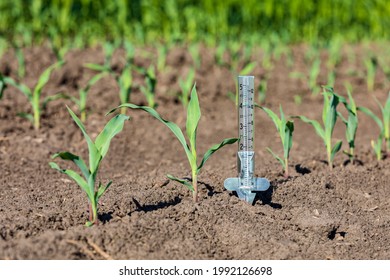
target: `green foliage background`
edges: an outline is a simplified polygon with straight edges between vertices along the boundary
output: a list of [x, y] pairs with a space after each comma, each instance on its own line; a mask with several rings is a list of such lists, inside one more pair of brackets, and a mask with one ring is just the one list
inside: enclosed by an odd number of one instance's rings
[[356, 42], [365, 39], [390, 39], [390, 6], [388, 0], [224, 0], [72, 0], [0, 0], [0, 38], [8, 40], [19, 40], [25, 44], [42, 42], [47, 36], [55, 37], [60, 36], [62, 41], [75, 40], [81, 44], [91, 44], [104, 40], [126, 39], [133, 42], [148, 43], [156, 41], [205, 41], [213, 44], [219, 40], [230, 39], [258, 41], [271, 36], [278, 37], [284, 42], [313, 42], [330, 40], [337, 36], [351, 42]]

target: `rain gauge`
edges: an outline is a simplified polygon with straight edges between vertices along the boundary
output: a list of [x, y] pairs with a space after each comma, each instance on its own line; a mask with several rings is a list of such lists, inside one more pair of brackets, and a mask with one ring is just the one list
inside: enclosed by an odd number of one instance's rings
[[238, 94], [239, 98], [238, 107], [238, 122], [239, 138], [237, 158], [238, 170], [238, 178], [227, 178], [224, 183], [225, 188], [230, 191], [235, 191], [240, 199], [252, 204], [256, 195], [255, 191], [265, 191], [269, 188], [270, 184], [268, 180], [264, 178], [258, 178], [254, 177], [255, 162], [254, 141], [254, 76], [238, 76]]

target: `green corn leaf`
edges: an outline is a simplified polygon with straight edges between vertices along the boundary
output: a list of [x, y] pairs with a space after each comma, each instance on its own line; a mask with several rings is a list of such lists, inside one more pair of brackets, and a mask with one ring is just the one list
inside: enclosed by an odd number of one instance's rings
[[106, 124], [106, 125], [99, 135], [97, 137], [95, 141], [95, 145], [100, 154], [103, 159], [108, 151], [109, 147], [111, 141], [115, 135], [122, 131], [124, 125], [124, 121], [129, 119], [129, 117], [125, 115], [118, 115], [114, 117]]
[[88, 82], [84, 89], [85, 92], [88, 92], [92, 86], [102, 78], [108, 74], [105, 72], [101, 73], [99, 73], [93, 76]]
[[4, 78], [2, 74], [0, 72], [0, 99], [2, 98], [3, 94], [4, 91], [7, 86], [4, 80]]
[[357, 111], [358, 110], [364, 113], [370, 117], [376, 122], [382, 132], [384, 128], [382, 121], [369, 109], [365, 107], [357, 107]]
[[91, 63], [88, 63], [84, 64], [84, 67], [95, 71], [104, 72], [111, 72], [111, 69], [104, 65], [97, 64]]
[[181, 130], [175, 123], [168, 121], [164, 119], [152, 108], [145, 106], [140, 106], [133, 104], [129, 103], [125, 103], [115, 108], [109, 112], [107, 113], [109, 114], [113, 112], [117, 109], [119, 108], [126, 107], [132, 109], [139, 109], [144, 111], [148, 113], [152, 116], [166, 125], [174, 134], [182, 145], [186, 153], [186, 154], [189, 161], [190, 163], [192, 159], [192, 154], [187, 144], [184, 136], [182, 131]]
[[166, 174], [167, 178], [172, 179], [170, 180], [176, 181], [186, 186], [189, 190], [193, 192], [194, 190], [194, 189], [191, 183], [186, 180], [181, 179], [173, 176], [169, 174]]
[[330, 158], [333, 163], [333, 161], [334, 157], [336, 153], [340, 150], [342, 145], [342, 141], [338, 141], [333, 147], [331, 151], [331, 156]]
[[255, 106], [261, 109], [267, 113], [267, 114], [271, 119], [274, 123], [278, 131], [279, 131], [281, 123], [281, 121], [277, 115], [271, 110], [265, 107], [257, 105], [256, 103]]
[[52, 156], [52, 159], [59, 157], [64, 160], [72, 161], [73, 162], [78, 166], [86, 180], [90, 177], [90, 174], [88, 169], [84, 161], [80, 157], [69, 152], [59, 152], [61, 153], [57, 153]]
[[289, 158], [289, 153], [292, 147], [293, 139], [294, 124], [292, 121], [288, 121], [286, 122], [285, 131], [283, 144], [284, 152], [284, 158], [287, 159]]
[[345, 117], [339, 112], [337, 112], [338, 117], [340, 117], [340, 118], [345, 125], [349, 125], [348, 124], [347, 118], [346, 120]]
[[31, 91], [26, 85], [17, 83], [15, 80], [9, 77], [4, 77], [4, 80], [5, 84], [12, 86], [16, 88], [24, 94], [31, 103], [32, 100], [32, 93]]
[[252, 63], [248, 63], [239, 73], [239, 75], [244, 76], [248, 75], [253, 71], [256, 66], [257, 63], [255, 62], [250, 62]]
[[388, 97], [385, 104], [384, 108], [382, 112], [383, 112], [384, 134], [386, 141], [388, 141], [389, 149], [390, 147], [390, 93], [389, 91]]
[[87, 133], [84, 126], [81, 121], [68, 106], [67, 108], [71, 116], [82, 132], [86, 140], [88, 145], [89, 155], [89, 161], [90, 173], [93, 174], [95, 173], [102, 158], [100, 153], [91, 139]]
[[198, 97], [196, 89], [196, 85], [195, 83], [192, 89], [190, 101], [188, 105], [187, 111], [187, 115], [186, 128], [188, 138], [190, 142], [191, 151], [193, 157], [191, 163], [192, 166], [196, 166], [196, 141], [197, 129], [201, 114]]
[[269, 153], [276, 159], [279, 161], [283, 168], [284, 170], [286, 166], [285, 167], [285, 163], [283, 159], [282, 159], [274, 153], [271, 149], [267, 147], [268, 148], [266, 148]]
[[86, 193], [89, 198], [90, 199], [94, 197], [94, 193], [93, 192], [91, 193], [90, 189], [86, 181], [78, 174], [74, 171], [73, 170], [61, 169], [59, 167], [56, 163], [52, 162], [49, 163], [49, 164], [51, 168], [55, 169], [61, 172], [62, 173], [66, 174], [76, 182]]
[[56, 63], [47, 68], [40, 76], [36, 85], [34, 89], [33, 95], [40, 95], [43, 87], [46, 85], [50, 78], [51, 73], [58, 67], [62, 66], [65, 63], [62, 61], [60, 61]]
[[306, 123], [311, 124], [314, 128], [318, 136], [319, 135], [325, 142], [325, 134], [324, 130], [318, 122], [314, 120], [311, 120], [304, 116], [292, 116], [292, 118], [297, 118], [301, 120]]
[[24, 118], [28, 120], [33, 123], [34, 122], [34, 118], [32, 114], [21, 112], [16, 114], [18, 115], [17, 116]]
[[98, 191], [96, 193], [96, 200], [97, 202], [100, 198], [106, 191], [111, 185], [112, 183], [112, 181], [108, 181], [110, 182], [106, 185], [101, 185], [103, 184], [99, 183]]
[[197, 174], [198, 174], [205, 163], [210, 157], [210, 156], [224, 146], [230, 144], [232, 144], [238, 141], [240, 139], [236, 138], [226, 138], [228, 139], [224, 139], [221, 143], [213, 145], [204, 155], [202, 160], [197, 169], [196, 175]]
[[57, 94], [45, 97], [43, 100], [42, 104], [42, 108], [45, 109], [47, 108], [48, 103], [49, 103], [56, 100], [61, 99], [70, 99], [70, 96], [66, 94], [62, 93], [57, 93]]

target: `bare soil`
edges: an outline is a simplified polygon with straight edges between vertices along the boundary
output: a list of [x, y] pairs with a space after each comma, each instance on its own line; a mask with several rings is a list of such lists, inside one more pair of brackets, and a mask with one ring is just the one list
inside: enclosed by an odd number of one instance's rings
[[[13, 88], [8, 88], [0, 104], [0, 259], [290, 259], [390, 259], [390, 159], [376, 161], [369, 142], [377, 137], [379, 130], [374, 122], [364, 115], [359, 115], [360, 126], [358, 131], [356, 151], [358, 162], [353, 166], [342, 153], [336, 154], [334, 171], [327, 170], [325, 146], [310, 126], [295, 119], [294, 143], [290, 163], [291, 177], [285, 180], [280, 166], [264, 148], [269, 147], [280, 154], [282, 149], [274, 124], [261, 110], [256, 110], [255, 127], [256, 176], [267, 177], [271, 183], [269, 191], [258, 194], [254, 205], [249, 205], [222, 187], [225, 178], [237, 176], [236, 163], [237, 145], [227, 146], [211, 157], [199, 175], [201, 194], [200, 203], [194, 204], [187, 188], [166, 179], [168, 173], [181, 177], [190, 177], [190, 169], [183, 149], [167, 128], [144, 112], [128, 111], [131, 118], [121, 133], [114, 138], [107, 156], [102, 163], [99, 177], [103, 183], [113, 179], [113, 184], [101, 200], [99, 211], [100, 225], [89, 228], [84, 226], [88, 213], [86, 196], [72, 180], [49, 167], [51, 154], [66, 150], [87, 158], [87, 146], [81, 133], [68, 114], [65, 104], [78, 112], [71, 100], [58, 100], [49, 104], [42, 117], [42, 129], [35, 131], [28, 120], [18, 117], [17, 113], [31, 111], [25, 96]], [[202, 47], [202, 66], [197, 70], [196, 79], [202, 112], [202, 117], [198, 131], [198, 147], [200, 155], [224, 138], [237, 136], [237, 114], [234, 102], [227, 97], [227, 91], [235, 91], [235, 76], [227, 67], [214, 64], [213, 50]], [[307, 71], [308, 67], [304, 62], [305, 46], [294, 46], [293, 51], [294, 65], [289, 69], [285, 57], [274, 61], [274, 69], [265, 71], [259, 63], [254, 72], [255, 84], [268, 75], [268, 87], [265, 106], [277, 111], [281, 103], [287, 116], [301, 114], [317, 120], [321, 119], [322, 95], [313, 96], [304, 82], [289, 77], [290, 71]], [[186, 75], [193, 62], [185, 47], [176, 47], [169, 52], [166, 70], [158, 73], [157, 96], [158, 110], [163, 117], [185, 127], [185, 110], [176, 96], [179, 91], [178, 78]], [[344, 50], [342, 63], [337, 67], [336, 91], [345, 96], [344, 82], [349, 81], [353, 85], [356, 102], [380, 113], [372, 96], [384, 101], [390, 88], [383, 73], [378, 71], [374, 92], [367, 92], [364, 76], [365, 69], [362, 63], [348, 61], [348, 52], [355, 51], [358, 59], [365, 50], [363, 46], [352, 46]], [[66, 56], [66, 65], [53, 73], [51, 80], [44, 90], [44, 97], [62, 91], [77, 97], [77, 92], [95, 73], [82, 65], [88, 62], [102, 63], [104, 56], [100, 47], [84, 50], [72, 50]], [[93, 87], [88, 97], [88, 111], [87, 130], [94, 138], [109, 119], [105, 113], [119, 104], [118, 87], [112, 77], [105, 77]], [[44, 68], [56, 61], [50, 49], [43, 47], [25, 49], [27, 73], [23, 82], [32, 87]], [[16, 78], [17, 62], [11, 50], [0, 59], [0, 72]], [[147, 67], [157, 53], [152, 49], [137, 49], [135, 64]], [[147, 104], [139, 88], [144, 79], [135, 72], [132, 103]], [[338, 121], [333, 139], [344, 139], [343, 149], [347, 148], [344, 125]], [[123, 66], [123, 52], [117, 51], [112, 62], [114, 69], [120, 70]], [[323, 64], [319, 84], [326, 83], [327, 71]], [[252, 56], [261, 63], [261, 52], [255, 51]], [[70, 167], [66, 162], [57, 161], [61, 166]], [[299, 95], [302, 100], [301, 104], [293, 100]], [[152, 56], [144, 55], [147, 50]], [[351, 74], [351, 67], [357, 71]]]

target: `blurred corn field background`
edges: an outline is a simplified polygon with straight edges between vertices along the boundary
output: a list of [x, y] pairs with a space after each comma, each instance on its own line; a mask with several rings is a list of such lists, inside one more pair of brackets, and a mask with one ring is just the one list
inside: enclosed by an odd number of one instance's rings
[[312, 42], [325, 42], [340, 37], [349, 42], [358, 42], [364, 40], [390, 39], [390, 6], [388, 0], [248, 0], [116, 0], [1, 0], [0, 5], [0, 37], [2, 41], [16, 42], [20, 45], [39, 44], [50, 38], [60, 44], [70, 42], [79, 47], [95, 44], [107, 40], [125, 40], [139, 44], [152, 43], [156, 41], [169, 42], [188, 42], [201, 41], [211, 45], [215, 44], [222, 40], [235, 40], [257, 42], [265, 39], [276, 38], [284, 43]]

